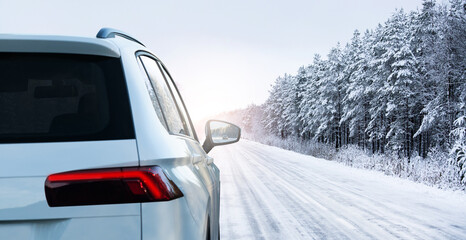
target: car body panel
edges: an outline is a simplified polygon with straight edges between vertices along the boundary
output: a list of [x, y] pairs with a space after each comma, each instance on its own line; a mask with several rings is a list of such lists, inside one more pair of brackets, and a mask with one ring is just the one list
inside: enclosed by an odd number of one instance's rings
[[140, 217], [139, 216], [122, 216], [100, 217], [76, 217], [68, 219], [58, 219], [31, 221], [0, 222], [0, 239], [25, 239], [44, 240], [57, 239], [78, 240], [83, 239], [90, 240], [113, 239], [141, 239], [140, 232]]
[[[136, 54], [141, 51], [153, 55], [148, 49], [134, 42], [119, 38], [101, 39], [66, 37], [32, 36], [9, 36], [1, 35], [0, 40], [0, 52], [8, 49], [12, 52], [54, 52], [91, 54], [107, 56], [120, 57], [125, 75], [136, 139], [104, 141], [14, 144], [0, 144], [0, 152], [9, 158], [4, 168], [0, 168], [0, 239], [14, 235], [18, 239], [191, 239], [206, 239], [209, 220], [211, 236], [216, 236], [219, 232], [218, 218], [219, 212], [219, 173], [218, 169], [195, 138], [169, 134], [155, 112], [144, 79], [146, 75], [141, 70], [138, 64]], [[99, 168], [134, 166], [152, 166], [159, 165], [171, 180], [178, 186], [184, 196], [178, 199], [164, 202], [155, 202], [63, 207], [49, 207], [45, 199], [44, 184], [47, 175], [58, 172]]]
[[[139, 160], [143, 161], [146, 160], [161, 159], [180, 158], [189, 156], [189, 151], [184, 144], [172, 138], [158, 119], [149, 96], [143, 79], [147, 77], [142, 72], [136, 60], [136, 52], [141, 50], [142, 46], [132, 44], [128, 46], [123, 45], [121, 49], [122, 54], [121, 58], [127, 83], [128, 90], [130, 97], [130, 101], [138, 147]], [[123, 40], [123, 44], [128, 41]]]
[[[49, 207], [45, 198], [44, 185], [47, 176], [52, 173], [82, 169], [131, 166], [138, 165], [136, 140], [116, 140], [109, 141], [75, 142], [11, 144], [0, 144], [0, 151], [2, 155], [2, 166], [0, 170], [0, 239], [8, 239], [7, 236], [13, 236], [17, 239], [80, 239], [82, 235], [73, 235], [86, 228], [89, 239], [105, 238], [115, 235], [114, 231], [121, 229], [121, 234], [115, 236], [138, 236], [140, 232], [140, 203], [112, 205], [77, 206], [69, 207]], [[110, 234], [105, 232], [112, 229]]]
[[180, 198], [172, 201], [153, 203], [143, 203], [141, 211], [142, 213], [142, 239], [146, 240], [157, 239], [165, 239], [169, 240], [174, 239], [205, 239], [204, 225], [199, 226], [193, 219], [190, 212], [190, 208], [186, 203], [186, 198]]
[[136, 144], [136, 140], [131, 140], [92, 141], [72, 142], [29, 143], [13, 144], [0, 144], [1, 159], [0, 178], [31, 176], [40, 176], [45, 177], [50, 174], [58, 172], [77, 170], [81, 169], [98, 168], [122, 166], [133, 166], [138, 164], [138, 158]]
[[[143, 79], [147, 77], [141, 70], [135, 59], [137, 53], [142, 51], [155, 57], [149, 50], [139, 45], [120, 39], [115, 39], [121, 47], [121, 56], [128, 84], [128, 89], [133, 112], [140, 164], [142, 166], [158, 165], [165, 169], [175, 183], [181, 190], [185, 196], [185, 200], [192, 218], [195, 222], [198, 229], [205, 229], [205, 225], [211, 214], [218, 217], [219, 203], [219, 176], [211, 176], [212, 166], [207, 165], [207, 155], [202, 148], [199, 142], [193, 138], [169, 134], [159, 120], [153, 108], [152, 102], [149, 96]], [[146, 212], [142, 211], [143, 224], [146, 226], [157, 226], [157, 219], [146, 218]], [[158, 204], [146, 203], [142, 204], [144, 210], [146, 205], [150, 205], [153, 212], [158, 208]], [[217, 233], [218, 231], [218, 224], [212, 224], [210, 229]], [[152, 228], [143, 227], [143, 236], [151, 236], [144, 231]], [[160, 211], [163, 211], [163, 206], [160, 204]], [[210, 222], [219, 223], [213, 220]], [[216, 206], [211, 210], [212, 206]]]

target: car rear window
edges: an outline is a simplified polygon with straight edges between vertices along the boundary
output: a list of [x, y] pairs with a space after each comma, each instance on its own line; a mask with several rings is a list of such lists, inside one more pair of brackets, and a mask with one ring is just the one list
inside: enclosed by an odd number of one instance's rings
[[0, 143], [37, 142], [105, 140], [126, 139], [134, 138], [134, 132], [126, 85], [120, 59], [110, 57], [72, 54], [11, 53], [0, 53]]

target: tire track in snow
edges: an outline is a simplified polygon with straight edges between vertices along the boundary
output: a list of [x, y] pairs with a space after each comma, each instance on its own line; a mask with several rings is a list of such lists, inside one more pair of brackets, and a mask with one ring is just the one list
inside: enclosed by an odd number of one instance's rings
[[[342, 186], [342, 182], [331, 181], [325, 174], [317, 174], [314, 172], [310, 172], [313, 177], [321, 180], [326, 183], [323, 183], [316, 186], [319, 187], [326, 186], [326, 188], [333, 186], [340, 189], [336, 196], [341, 195], [350, 196], [350, 202], [345, 198], [341, 199], [351, 205], [357, 206], [360, 211], [364, 211], [371, 216], [382, 216], [384, 217], [374, 218], [379, 226], [391, 230], [392, 228], [403, 235], [399, 237], [399, 233], [393, 234], [398, 238], [402, 237], [405, 232], [411, 232], [410, 239], [457, 239], [458, 236], [465, 235], [464, 229], [454, 229], [450, 228], [449, 232], [445, 231], [438, 227], [432, 225], [432, 220], [428, 218], [419, 218], [417, 212], [413, 212], [401, 203], [397, 205], [389, 202], [372, 199], [367, 194], [363, 195], [355, 191], [351, 188], [346, 188]], [[354, 197], [350, 194], [353, 194], [361, 197], [358, 201], [364, 201], [360, 204], [354, 204]], [[294, 167], [289, 167], [287, 168], [296, 174], [300, 173], [297, 171], [292, 171]], [[431, 223], [426, 222], [423, 220], [429, 220]], [[406, 236], [402, 238], [407, 238]]]
[[[307, 208], [302, 204], [309, 201], [302, 200], [301, 202], [296, 201], [289, 193], [291, 191], [284, 191], [283, 193], [285, 196], [280, 203], [274, 205], [276, 206], [268, 208], [270, 212], [277, 212], [273, 209], [280, 205], [282, 210], [280, 215], [289, 215], [288, 219], [293, 218], [293, 224], [282, 224], [285, 230], [286, 236], [290, 236], [290, 229], [295, 229], [303, 225], [304, 229], [302, 227], [298, 231], [302, 237], [304, 233], [308, 233], [303, 236], [310, 236], [303, 239], [309, 239], [312, 234], [314, 239], [320, 239], [328, 236], [332, 236], [337, 239], [347, 239], [346, 234], [342, 234], [338, 229], [341, 229], [341, 225], [336, 225], [327, 221], [328, 215], [328, 211], [323, 211], [319, 208]], [[298, 219], [290, 213], [290, 209], [297, 208], [294, 206], [297, 206], [299, 210], [304, 213], [309, 213], [309, 209], [317, 209], [312, 215], [317, 217], [311, 218], [308, 215], [300, 219]], [[268, 191], [264, 191], [264, 188], [260, 188], [261, 190], [258, 194], [264, 195], [265, 192], [269, 193], [271, 192], [274, 194], [263, 200], [264, 203], [270, 202], [274, 195], [277, 195], [277, 189], [272, 189]], [[254, 185], [257, 184], [261, 185], [261, 183], [265, 179], [248, 179], [250, 180], [245, 182], [250, 182]], [[245, 155], [243, 159], [247, 160], [249, 165], [253, 159]], [[275, 178], [272, 184], [267, 184], [268, 188], [279, 181]], [[334, 218], [336, 219], [351, 226], [351, 224], [346, 223], [342, 218]], [[247, 178], [253, 178], [255, 174], [259, 176], [259, 173], [253, 173]], [[304, 220], [313, 220], [309, 223], [302, 224]], [[256, 169], [253, 167], [249, 166], [249, 169]], [[235, 162], [239, 165], [243, 162]], [[266, 171], [263, 167], [260, 171]], [[271, 239], [276, 239], [276, 237], [272, 237]], [[294, 223], [296, 221], [301, 224]], [[292, 240], [296, 238], [288, 238]], [[243, 173], [236, 173], [239, 175]], [[264, 223], [270, 222], [269, 220]], [[272, 202], [276, 203], [278, 202], [274, 201]], [[318, 205], [322, 208], [322, 205]], [[241, 183], [244, 184], [243, 180]], [[286, 206], [282, 205], [286, 204]], [[282, 223], [283, 219], [281, 219]], [[320, 227], [316, 226], [320, 225]]]
[[[344, 188], [341, 183], [337, 184], [323, 174], [318, 174], [314, 171], [306, 172], [311, 175], [313, 179], [318, 179], [323, 182], [314, 186], [319, 188], [332, 189], [329, 187], [334, 187], [339, 190], [332, 192], [337, 195], [343, 195], [348, 198], [340, 198], [341, 201], [345, 202], [347, 206], [357, 207], [358, 211], [365, 212], [368, 216], [372, 216], [372, 221], [376, 221], [378, 226], [391, 233], [395, 238], [410, 239], [457, 239], [459, 235], [465, 235], [464, 229], [449, 229], [450, 233], [423, 221], [428, 219], [417, 217], [416, 211], [409, 214], [405, 214], [411, 210], [401, 205], [397, 205], [383, 202], [361, 194], [351, 188]], [[284, 171], [294, 175], [300, 175], [302, 168], [296, 169], [296, 166], [287, 164]], [[273, 166], [279, 168], [279, 165], [287, 162], [282, 161], [274, 156], [265, 156], [269, 159], [275, 159]], [[355, 201], [353, 194], [360, 198]], [[304, 179], [303, 174], [299, 177]], [[250, 150], [251, 146], [246, 146]], [[327, 199], [331, 201], [334, 199]], [[355, 202], [361, 204], [354, 204]]]
[[[275, 148], [247, 141], [212, 151], [220, 170], [222, 178], [221, 227], [222, 237], [228, 239], [390, 239], [466, 239], [466, 211], [464, 207], [459, 208], [460, 214], [437, 209], [427, 211], [438, 200], [433, 196], [426, 195], [428, 200], [424, 206], [409, 198], [407, 203], [399, 202], [399, 198], [391, 199], [382, 194], [372, 194], [374, 186], [365, 183], [368, 179], [350, 175], [359, 172], [349, 167]], [[379, 180], [374, 178], [373, 182], [387, 184], [391, 191], [402, 188], [392, 182]], [[324, 171], [329, 169], [341, 173], [343, 177]], [[427, 215], [416, 214], [421, 210], [426, 210]], [[440, 217], [433, 216], [434, 211], [440, 211]], [[452, 201], [447, 201], [448, 204], [465, 205]], [[444, 217], [452, 215], [456, 222]], [[374, 192], [381, 192], [379, 188]]]
[[[225, 152], [221, 153], [228, 153], [223, 158], [229, 158], [229, 161], [225, 161], [222, 165], [221, 174], [221, 182], [222, 186], [221, 193], [221, 198], [220, 223], [221, 231], [220, 231], [222, 239], [226, 238], [229, 239], [259, 239], [257, 231], [259, 225], [254, 217], [250, 215], [249, 205], [243, 200], [237, 197], [243, 193], [243, 189], [239, 189], [241, 185], [237, 184], [232, 165], [230, 161], [235, 158], [231, 157], [231, 151], [227, 148]], [[249, 224], [245, 224], [246, 221]]]
[[[341, 213], [336, 211], [333, 209], [325, 207], [326, 204], [334, 200], [328, 199], [322, 200], [321, 197], [316, 198], [317, 194], [307, 194], [303, 191], [310, 186], [302, 186], [298, 188], [288, 181], [284, 180], [283, 176], [286, 175], [286, 179], [292, 179], [292, 176], [288, 175], [282, 168], [278, 168], [272, 164], [267, 164], [269, 167], [256, 163], [259, 168], [263, 171], [267, 171], [269, 176], [274, 176], [274, 183], [279, 185], [278, 191], [282, 191], [286, 195], [288, 195], [289, 201], [295, 202], [293, 204], [301, 207], [302, 211], [311, 215], [318, 215], [314, 218], [319, 220], [313, 224], [319, 224], [323, 228], [327, 230], [324, 231], [323, 237], [331, 237], [339, 239], [346, 239], [352, 237], [357, 231], [359, 238], [374, 239], [374, 236], [368, 231], [361, 228], [357, 228], [353, 220], [344, 217]], [[279, 173], [268, 171], [268, 168], [275, 168]], [[298, 198], [299, 202], [295, 200], [293, 200]], [[383, 234], [380, 231], [379, 234]], [[283, 180], [278, 180], [280, 178]]]
[[[253, 218], [261, 220], [259, 225], [256, 221], [251, 221], [251, 224], [255, 224], [259, 230], [254, 233], [257, 239], [282, 239], [287, 238], [294, 239], [305, 238], [307, 239], [311, 237], [293, 218], [281, 204], [273, 192], [268, 191], [263, 182], [258, 179], [255, 174], [250, 174], [249, 167], [242, 164], [245, 162], [237, 161], [232, 169], [237, 183], [242, 186], [243, 191], [241, 201], [245, 202], [244, 206]], [[298, 227], [288, 228], [289, 224], [282, 224], [284, 218], [293, 223], [293, 225]], [[236, 152], [232, 154], [235, 155], [239, 154], [240, 157], [244, 158], [241, 152]]]
[[[282, 185], [290, 191], [290, 192], [303, 191], [302, 195], [304, 195], [308, 202], [314, 201], [315, 205], [324, 211], [333, 213], [333, 218], [335, 219], [344, 226], [352, 230], [356, 230], [361, 232], [368, 237], [374, 239], [375, 237], [368, 232], [374, 232], [374, 229], [366, 230], [368, 227], [367, 225], [374, 225], [373, 220], [378, 220], [379, 222], [388, 223], [393, 228], [404, 228], [402, 226], [387, 220], [380, 215], [377, 215], [360, 207], [358, 208], [361, 204], [355, 205], [338, 196], [343, 191], [336, 191], [330, 188], [329, 187], [329, 182], [325, 180], [319, 179], [321, 184], [313, 184], [312, 187], [305, 187], [298, 190], [290, 185], [287, 186], [282, 183]], [[415, 235], [408, 236], [406, 233], [398, 233], [385, 226], [386, 225], [376, 224], [381, 228], [388, 233], [388, 235], [379, 231], [377, 236], [386, 235], [386, 237], [390, 236], [398, 238], [426, 239]], [[279, 167], [275, 164], [272, 164], [276, 170], [281, 171], [289, 176], [298, 174], [300, 172], [290, 170], [290, 166], [286, 167], [285, 171], [283, 167]], [[356, 214], [361, 215], [360, 211], [369, 214], [370, 218], [359, 216], [355, 220]], [[348, 236], [354, 235], [356, 233], [350, 231], [345, 234]], [[331, 205], [331, 208], [324, 207], [324, 205]], [[330, 198], [329, 195], [333, 195], [333, 198]], [[326, 188], [321, 188], [323, 184]], [[361, 225], [361, 221], [366, 224]], [[314, 174], [313, 179], [317, 178]], [[307, 190], [307, 194], [303, 193]], [[352, 208], [351, 212], [348, 208]], [[324, 192], [327, 194], [320, 194]], [[354, 202], [354, 196], [352, 196], [353, 200]], [[360, 212], [353, 212], [356, 210]], [[373, 221], [366, 221], [370, 219]]]
[[[280, 236], [276, 239], [291, 238], [289, 239], [310, 238], [315, 235], [315, 229], [309, 232], [309, 228], [301, 226], [301, 225], [294, 215], [289, 212], [289, 205], [285, 206], [282, 199], [277, 196], [276, 192], [269, 189], [270, 183], [263, 180], [258, 173], [253, 174], [249, 174], [245, 182], [254, 193], [253, 196], [261, 205], [261, 209], [268, 217], [267, 223], [272, 229], [276, 236]], [[241, 170], [241, 174], [245, 175], [248, 172], [244, 169], [251, 168], [248, 161], [248, 166], [245, 166], [245, 162], [238, 162], [239, 169]], [[240, 152], [244, 160], [249, 160], [248, 157], [244, 155], [244, 152]], [[268, 211], [271, 214], [267, 214]]]

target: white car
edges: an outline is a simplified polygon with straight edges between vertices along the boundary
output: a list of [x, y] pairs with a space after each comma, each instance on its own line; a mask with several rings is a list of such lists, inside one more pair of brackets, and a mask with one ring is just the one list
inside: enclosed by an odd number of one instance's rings
[[0, 239], [219, 239], [219, 170], [207, 154], [214, 146], [226, 144], [212, 139], [211, 132], [218, 126], [235, 128], [238, 136], [227, 143], [237, 142], [240, 137], [240, 129], [228, 123], [210, 120], [206, 126], [206, 140], [201, 147], [183, 101], [164, 64], [140, 42], [121, 31], [104, 28], [93, 38], [42, 36], [0, 35]]

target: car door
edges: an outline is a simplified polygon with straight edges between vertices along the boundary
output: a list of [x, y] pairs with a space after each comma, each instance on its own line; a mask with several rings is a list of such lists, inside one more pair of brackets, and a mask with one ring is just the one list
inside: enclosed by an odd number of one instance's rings
[[[153, 102], [157, 101], [159, 110], [156, 110], [159, 119], [173, 138], [179, 141], [183, 141], [186, 145], [190, 152], [194, 169], [197, 176], [203, 184], [209, 195], [210, 200], [206, 212], [209, 216], [211, 223], [218, 223], [219, 209], [219, 177], [218, 170], [209, 158], [202, 148], [198, 140], [191, 121], [187, 112], [183, 101], [170, 75], [164, 66], [159, 60], [149, 53], [145, 52], [139, 52], [138, 57], [140, 62], [147, 74], [153, 88], [156, 98]], [[215, 228], [214, 235], [218, 232], [216, 224], [210, 228]]]
[[[190, 144], [192, 144], [193, 152], [193, 159], [198, 170], [201, 175], [205, 175], [204, 179], [206, 179], [205, 183], [211, 193], [211, 199], [212, 211], [210, 217], [210, 221], [213, 223], [218, 223], [219, 219], [220, 185], [220, 181], [219, 170], [215, 164], [213, 163], [213, 159], [205, 153], [200, 144], [199, 141], [191, 141]], [[182, 115], [189, 123], [191, 128], [194, 129], [186, 109], [185, 105], [173, 80], [163, 64], [159, 62], [160, 69], [161, 69], [169, 86], [173, 93], [178, 106], [181, 108]], [[195, 131], [193, 130], [192, 131], [195, 135]], [[193, 136], [196, 138], [197, 140], [197, 136]]]

